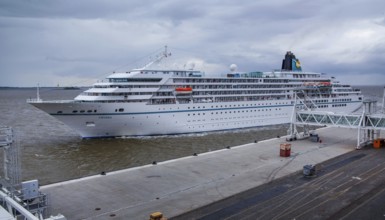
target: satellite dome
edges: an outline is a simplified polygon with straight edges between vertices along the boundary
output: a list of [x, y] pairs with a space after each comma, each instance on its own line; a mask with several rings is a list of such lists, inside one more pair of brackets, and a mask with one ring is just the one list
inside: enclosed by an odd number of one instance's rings
[[235, 64], [231, 64], [230, 67], [231, 72], [233, 72], [237, 69], [237, 65]]

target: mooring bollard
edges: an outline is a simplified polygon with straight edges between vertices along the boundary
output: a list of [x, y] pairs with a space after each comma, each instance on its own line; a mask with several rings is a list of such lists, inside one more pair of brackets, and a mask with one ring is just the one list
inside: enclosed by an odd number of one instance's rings
[[164, 215], [160, 212], [155, 212], [150, 215], [150, 219], [148, 220], [166, 220], [168, 219], [162, 216]]

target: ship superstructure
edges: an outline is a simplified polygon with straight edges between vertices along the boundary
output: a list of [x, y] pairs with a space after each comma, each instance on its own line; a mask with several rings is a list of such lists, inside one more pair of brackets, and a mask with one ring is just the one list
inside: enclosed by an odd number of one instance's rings
[[[362, 102], [361, 91], [339, 82], [325, 74], [301, 71], [300, 61], [289, 51], [283, 61], [281, 70], [266, 72], [254, 72], [240, 73], [233, 70], [224, 76], [217, 77], [205, 76], [204, 72], [191, 69], [184, 70], [174, 69], [155, 69], [148, 65], [143, 68], [121, 73], [114, 73], [107, 77], [107, 82], [98, 82], [71, 101], [55, 101], [29, 100], [29, 103], [53, 116], [75, 130], [84, 138], [120, 136], [154, 135], [175, 134], [224, 130], [254, 127], [289, 123], [292, 114], [295, 98], [301, 98], [309, 105], [320, 110], [336, 112], [352, 112], [361, 106]], [[169, 56], [166, 50], [156, 62]]]

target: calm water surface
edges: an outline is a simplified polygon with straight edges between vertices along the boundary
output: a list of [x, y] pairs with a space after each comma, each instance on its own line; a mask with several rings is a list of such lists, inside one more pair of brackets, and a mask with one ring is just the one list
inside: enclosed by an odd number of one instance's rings
[[[199, 153], [222, 149], [228, 146], [234, 146], [279, 136], [286, 135], [287, 125], [232, 131], [196, 134], [150, 137], [122, 138], [96, 139], [81, 139], [77, 134], [64, 124], [43, 112], [26, 103], [26, 99], [36, 97], [36, 89], [0, 89], [0, 125], [12, 126], [20, 147], [22, 166], [22, 180], [39, 179], [40, 184], [46, 184], [90, 175], [133, 167], [151, 163], [153, 161], [162, 161], [191, 155], [195, 153]], [[82, 90], [64, 90], [43, 88], [40, 93], [43, 100], [54, 99], [73, 99]], [[382, 98], [383, 86], [360, 86], [366, 97], [380, 101]]]

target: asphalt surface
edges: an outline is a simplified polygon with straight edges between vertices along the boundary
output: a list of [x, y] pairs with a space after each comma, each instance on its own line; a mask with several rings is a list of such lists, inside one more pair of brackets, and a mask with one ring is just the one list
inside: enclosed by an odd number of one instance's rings
[[363, 149], [350, 152], [316, 165], [316, 175], [312, 177], [304, 177], [302, 172], [297, 172], [285, 177], [280, 178], [238, 194], [211, 204], [172, 218], [172, 220], [189, 219], [213, 220], [218, 219], [302, 219], [385, 219], [385, 149], [374, 149], [369, 146]]

